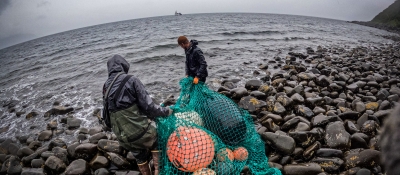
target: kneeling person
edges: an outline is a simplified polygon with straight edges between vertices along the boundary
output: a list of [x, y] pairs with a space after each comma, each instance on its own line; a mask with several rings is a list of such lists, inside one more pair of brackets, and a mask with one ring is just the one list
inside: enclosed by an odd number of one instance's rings
[[116, 55], [107, 61], [108, 74], [108, 78], [103, 87], [103, 95], [108, 103], [108, 109], [110, 116], [111, 128], [117, 137], [120, 145], [133, 153], [137, 161], [140, 170], [143, 175], [150, 175], [151, 173], [148, 161], [150, 157], [150, 149], [152, 153], [155, 170], [154, 174], [158, 174], [158, 166], [159, 154], [158, 150], [154, 150], [157, 146], [157, 136], [155, 124], [151, 120], [159, 116], [166, 116], [171, 115], [172, 111], [169, 107], [162, 107], [154, 103], [148, 94], [140, 80], [134, 76], [127, 74], [130, 66], [128, 62], [120, 55]]

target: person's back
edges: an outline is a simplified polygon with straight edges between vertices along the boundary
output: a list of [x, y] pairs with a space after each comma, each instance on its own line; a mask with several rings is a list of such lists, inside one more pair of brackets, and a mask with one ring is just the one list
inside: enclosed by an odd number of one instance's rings
[[[149, 150], [156, 148], [157, 144], [157, 135], [155, 125], [150, 119], [160, 116], [169, 116], [173, 111], [167, 107], [165, 108], [155, 104], [154, 103], [148, 94], [140, 80], [131, 75], [127, 75], [130, 65], [124, 58], [118, 55], [116, 55], [107, 61], [108, 74], [108, 78], [103, 87], [103, 97], [107, 94], [108, 110], [110, 114], [111, 128], [115, 134], [121, 146], [133, 153], [141, 170], [142, 174], [150, 172], [147, 160], [149, 159]], [[154, 152], [153, 156], [154, 162], [157, 163], [157, 152]], [[156, 170], [158, 170], [157, 164], [155, 164]]]

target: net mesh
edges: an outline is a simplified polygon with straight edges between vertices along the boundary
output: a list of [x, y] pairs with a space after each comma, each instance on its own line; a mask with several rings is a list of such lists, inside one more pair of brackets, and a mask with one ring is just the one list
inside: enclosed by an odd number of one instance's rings
[[268, 167], [268, 160], [265, 154], [265, 145], [255, 130], [254, 125], [250, 116], [247, 111], [241, 109], [230, 99], [223, 95], [209, 89], [204, 83], [200, 82], [196, 85], [192, 84], [194, 78], [185, 78], [180, 81], [181, 93], [174, 107], [173, 105], [174, 113], [168, 117], [159, 117], [157, 120], [158, 140], [161, 153], [159, 165], [160, 170], [160, 174], [173, 175], [184, 175], [188, 174], [199, 175], [239, 175], [246, 165], [252, 174], [261, 175], [281, 175], [280, 170]]

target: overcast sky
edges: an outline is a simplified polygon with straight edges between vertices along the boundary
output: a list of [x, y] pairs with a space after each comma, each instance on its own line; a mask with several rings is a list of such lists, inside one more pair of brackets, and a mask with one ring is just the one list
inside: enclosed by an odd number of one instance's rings
[[0, 49], [12, 45], [25, 41], [44, 36], [69, 30], [99, 24], [138, 18], [169, 15], [173, 14], [176, 10], [184, 14], [195, 13], [243, 12], [287, 14], [322, 17], [349, 21], [351, 20], [368, 21], [395, 1], [396, 0], [196, 0], [100, 0], [0, 0]]

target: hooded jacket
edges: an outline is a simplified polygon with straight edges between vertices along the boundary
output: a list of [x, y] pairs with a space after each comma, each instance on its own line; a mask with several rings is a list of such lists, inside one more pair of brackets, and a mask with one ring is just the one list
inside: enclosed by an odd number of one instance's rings
[[150, 97], [141, 81], [137, 77], [133, 76], [126, 82], [124, 86], [121, 90], [120, 96], [116, 97], [116, 92], [118, 88], [121, 84], [123, 80], [127, 75], [128, 71], [130, 67], [129, 63], [120, 55], [116, 55], [107, 61], [108, 74], [108, 78], [104, 84], [103, 89], [103, 97], [107, 89], [117, 74], [123, 71], [125, 74], [120, 75], [115, 81], [110, 90], [108, 96], [108, 110], [112, 113], [126, 109], [131, 107], [136, 104], [139, 108], [139, 112], [143, 114], [152, 119], [158, 116], [168, 116], [169, 112], [169, 109], [155, 104]]
[[200, 48], [197, 47], [198, 43], [196, 40], [192, 40], [189, 42], [191, 42], [190, 46], [186, 51], [185, 49], [186, 59], [186, 70], [185, 68], [186, 75], [193, 77], [197, 77], [196, 76], [201, 80], [203, 79], [204, 80], [208, 75], [207, 68], [207, 64], [204, 57], [203, 53]]

